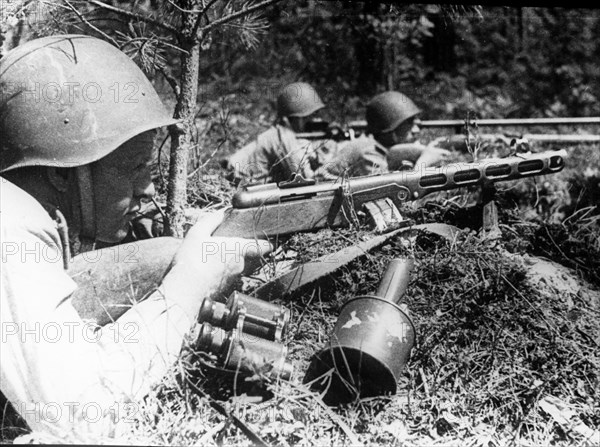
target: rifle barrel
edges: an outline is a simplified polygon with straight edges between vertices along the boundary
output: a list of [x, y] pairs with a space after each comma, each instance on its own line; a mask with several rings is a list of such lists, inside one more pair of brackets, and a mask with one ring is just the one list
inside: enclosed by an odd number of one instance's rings
[[362, 193], [390, 185], [403, 185], [411, 195], [403, 200], [413, 200], [428, 193], [474, 185], [489, 181], [501, 181], [512, 180], [539, 175], [555, 173], [563, 169], [567, 154], [565, 150], [560, 150], [498, 159], [484, 159], [472, 163], [459, 162], [439, 167], [430, 167], [408, 171], [398, 171], [382, 174], [358, 177], [289, 188], [281, 188], [275, 183], [248, 187], [236, 193], [232, 199], [232, 207], [240, 209], [257, 207], [307, 199], [325, 195], [333, 195], [342, 188], [349, 194]]
[[544, 143], [600, 143], [600, 135], [589, 135], [567, 134], [524, 134], [523, 138], [530, 141], [534, 141]]
[[[531, 142], [546, 143], [580, 144], [589, 144], [600, 143], [600, 135], [584, 134], [525, 134], [515, 135], [510, 133], [504, 134], [481, 134], [473, 135], [472, 144], [478, 141], [493, 142], [499, 139], [503, 139], [522, 138]], [[465, 135], [458, 134], [448, 138], [447, 141], [452, 142], [461, 143], [466, 140]]]
[[[479, 119], [471, 120], [479, 127], [487, 126], [491, 127], [498, 126], [524, 126], [547, 125], [585, 125], [600, 124], [600, 117], [563, 117], [559, 118], [527, 118], [505, 119]], [[432, 120], [428, 121], [421, 121], [421, 127], [427, 128], [430, 127], [455, 127], [464, 125], [465, 120]]]
[[[520, 126], [551, 125], [600, 125], [600, 117], [561, 117], [557, 118], [526, 118], [504, 119], [475, 119], [471, 120], [474, 125], [475, 123], [478, 127]], [[426, 120], [420, 122], [420, 127], [425, 128], [455, 128], [465, 125], [465, 120]], [[350, 128], [359, 129], [365, 129], [367, 125], [366, 121], [353, 121], [347, 124]]]
[[305, 132], [297, 133], [296, 136], [299, 139], [317, 140], [322, 139], [328, 139], [329, 136], [327, 132], [321, 131], [315, 131], [313, 132]]

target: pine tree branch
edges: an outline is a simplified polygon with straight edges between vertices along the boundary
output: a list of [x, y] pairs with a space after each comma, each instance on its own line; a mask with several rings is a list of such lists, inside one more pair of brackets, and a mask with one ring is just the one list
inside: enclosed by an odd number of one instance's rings
[[197, 35], [200, 34], [205, 35], [214, 28], [231, 21], [249, 14], [253, 12], [267, 7], [271, 5], [284, 0], [265, 0], [259, 3], [258, 3], [236, 12], [229, 15], [216, 20], [212, 22], [204, 27], [199, 29]]
[[218, 0], [211, 0], [205, 5], [202, 10], [202, 14], [206, 14], [208, 11]]
[[203, 8], [200, 15], [198, 16], [193, 28], [193, 30], [191, 35], [194, 36], [199, 36], [198, 30], [199, 30], [203, 15], [206, 19], [207, 23], [209, 23], [208, 17], [208, 13], [209, 9], [219, 0], [209, 0], [208, 2]]
[[87, 0], [87, 2], [96, 6], [102, 9], [110, 11], [129, 18], [138, 20], [142, 22], [156, 26], [172, 33], [176, 35], [180, 35], [180, 31], [175, 27], [166, 23], [158, 21], [149, 17], [136, 13], [117, 7], [104, 3], [98, 0]]
[[158, 69], [172, 89], [174, 94], [176, 98], [176, 100], [179, 100], [179, 96], [181, 92], [181, 90], [178, 81], [166, 71], [164, 66], [158, 66]]
[[69, 0], [63, 0], [70, 10], [75, 13], [82, 22], [95, 31], [101, 35], [106, 39], [112, 43], [115, 47], [119, 47], [117, 41], [110, 36], [88, 21], [83, 14], [79, 11], [71, 4]]
[[166, 1], [179, 11], [183, 13], [192, 14], [201, 14], [205, 11], [201, 9], [200, 10], [194, 9], [186, 9], [179, 6], [172, 0], [168, 0]]

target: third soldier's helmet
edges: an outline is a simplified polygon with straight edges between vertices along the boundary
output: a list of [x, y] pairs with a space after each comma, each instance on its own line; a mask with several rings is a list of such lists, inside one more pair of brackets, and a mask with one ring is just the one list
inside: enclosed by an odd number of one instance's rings
[[277, 99], [277, 112], [280, 117], [302, 117], [309, 116], [325, 106], [315, 89], [309, 84], [302, 82], [290, 83], [282, 90]]
[[412, 100], [402, 93], [394, 91], [387, 91], [377, 95], [367, 104], [366, 115], [368, 131], [375, 134], [388, 132], [393, 130], [403, 122], [419, 114], [422, 111], [416, 106]]
[[1, 171], [27, 166], [75, 167], [91, 163], [105, 156], [130, 139], [143, 132], [177, 122], [166, 110], [149, 80], [131, 59], [117, 48], [99, 39], [82, 35], [63, 35], [42, 38], [30, 41], [8, 52], [0, 61], [0, 129]]

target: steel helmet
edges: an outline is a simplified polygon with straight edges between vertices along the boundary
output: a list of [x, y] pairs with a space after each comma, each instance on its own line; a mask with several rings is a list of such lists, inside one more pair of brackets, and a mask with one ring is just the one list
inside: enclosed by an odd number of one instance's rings
[[290, 83], [282, 90], [277, 99], [277, 112], [280, 117], [304, 117], [312, 114], [325, 106], [315, 89], [309, 84], [302, 82]]
[[74, 167], [91, 163], [107, 155], [128, 140], [143, 132], [177, 122], [168, 113], [149, 80], [130, 58], [115, 47], [99, 39], [82, 35], [63, 35], [42, 38], [30, 41], [8, 52], [0, 61], [0, 133], [2, 137], [0, 144], [1, 158], [0, 171], [33, 165], [67, 167]]
[[366, 113], [367, 126], [370, 133], [385, 133], [393, 130], [403, 122], [419, 114], [422, 111], [414, 104], [412, 100], [402, 93], [394, 91], [387, 91], [377, 95], [367, 104]]

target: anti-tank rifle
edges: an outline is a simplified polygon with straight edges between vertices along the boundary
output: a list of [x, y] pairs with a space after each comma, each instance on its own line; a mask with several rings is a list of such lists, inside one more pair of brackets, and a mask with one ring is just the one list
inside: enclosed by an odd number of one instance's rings
[[[507, 119], [482, 119], [470, 121], [473, 127], [529, 127], [542, 125], [547, 126], [565, 126], [600, 125], [600, 117], [566, 117], [562, 118], [529, 118]], [[317, 121], [308, 123], [306, 132], [298, 133], [296, 137], [312, 140], [324, 139], [343, 140], [351, 140], [367, 132], [367, 121], [350, 121], [346, 125], [332, 124], [321, 121]], [[562, 134], [524, 134], [513, 132], [504, 132], [497, 134], [481, 134], [477, 137], [483, 141], [492, 141], [502, 138], [510, 139], [515, 138], [519, 139], [524, 138], [531, 142], [547, 143], [584, 144], [592, 144], [600, 142], [600, 135]], [[449, 128], [454, 129], [457, 135], [448, 137], [449, 140], [461, 140], [453, 146], [460, 146], [465, 138], [461, 136], [465, 128], [465, 120], [428, 120], [417, 122], [422, 129]]]
[[232, 207], [228, 211], [223, 222], [215, 231], [214, 236], [234, 236], [250, 238], [266, 238], [300, 232], [313, 231], [326, 227], [348, 226], [357, 221], [358, 212], [363, 211], [377, 223], [381, 215], [400, 216], [399, 210], [403, 203], [421, 198], [431, 193], [478, 185], [486, 188], [497, 182], [557, 173], [565, 167], [566, 150], [524, 154], [505, 158], [485, 159], [470, 163], [454, 163], [443, 166], [344, 179], [337, 181], [317, 183], [298, 178], [288, 182], [249, 186], [235, 194], [232, 200]]

